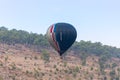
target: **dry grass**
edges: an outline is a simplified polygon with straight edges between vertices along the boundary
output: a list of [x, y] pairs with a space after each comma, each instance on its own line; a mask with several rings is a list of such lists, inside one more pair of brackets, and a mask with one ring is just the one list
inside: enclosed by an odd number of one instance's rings
[[[100, 68], [98, 62], [98, 57], [94, 56], [89, 56], [86, 61], [86, 65], [84, 67], [81, 63], [83, 62], [77, 57], [72, 55], [72, 52], [68, 55], [64, 58], [66, 59], [61, 60], [58, 54], [55, 52], [51, 50], [47, 50], [47, 52], [49, 55], [50, 56], [49, 61], [46, 62], [42, 57], [42, 52], [36, 52], [30, 49], [31, 48], [26, 48], [26, 47], [22, 45], [18, 45], [14, 46], [4, 44], [0, 44], [0, 64], [0, 80], [101, 80], [106, 76], [108, 80], [110, 80], [110, 76], [109, 73], [111, 70], [112, 69], [107, 69], [105, 70], [106, 74], [104, 75], [102, 75], [99, 68]], [[117, 60], [117, 61], [120, 60], [120, 59], [112, 59], [114, 60], [113, 62]], [[120, 65], [116, 67], [116, 74], [117, 72], [117, 67], [118, 69]]]

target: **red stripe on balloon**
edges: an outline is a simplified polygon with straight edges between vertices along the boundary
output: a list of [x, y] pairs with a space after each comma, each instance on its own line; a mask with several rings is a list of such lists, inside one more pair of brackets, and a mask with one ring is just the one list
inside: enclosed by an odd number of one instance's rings
[[56, 47], [58, 51], [60, 51], [59, 47], [57, 46], [59, 46], [55, 39], [55, 34], [53, 32], [53, 39]]
[[52, 33], [53, 29], [53, 24], [50, 29], [50, 33]]
[[52, 34], [52, 38], [54, 43], [57, 50], [58, 51], [60, 51], [59, 46], [55, 39], [55, 33], [53, 32], [54, 26], [52, 25], [50, 29], [50, 31]]

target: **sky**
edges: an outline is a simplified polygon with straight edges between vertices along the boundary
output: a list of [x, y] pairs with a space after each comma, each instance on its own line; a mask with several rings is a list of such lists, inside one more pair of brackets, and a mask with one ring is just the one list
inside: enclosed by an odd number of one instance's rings
[[55, 23], [62, 22], [70, 23], [71, 24], [76, 28], [77, 32], [77, 41], [83, 40], [87, 41], [98, 42], [104, 43], [102, 44], [107, 45], [118, 47], [120, 48], [120, 5], [120, 0], [0, 0], [0, 27], [3, 26], [7, 27], [8, 29], [12, 29], [14, 28], [18, 30], [24, 30], [30, 32], [41, 34], [45, 34], [49, 26]]

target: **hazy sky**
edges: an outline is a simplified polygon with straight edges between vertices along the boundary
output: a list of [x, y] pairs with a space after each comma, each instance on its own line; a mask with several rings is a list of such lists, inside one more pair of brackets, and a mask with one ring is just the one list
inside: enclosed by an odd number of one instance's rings
[[77, 36], [77, 41], [83, 40], [87, 41], [89, 40], [93, 42], [100, 42], [104, 44], [109, 45], [120, 47], [120, 0], [0, 0], [0, 26], [4, 26], [8, 28], [8, 29], [12, 29], [14, 28], [20, 30], [24, 30], [35, 33], [40, 33], [45, 34], [47, 29], [51, 24], [59, 22], [66, 22], [72, 24], [77, 30], [78, 38]]

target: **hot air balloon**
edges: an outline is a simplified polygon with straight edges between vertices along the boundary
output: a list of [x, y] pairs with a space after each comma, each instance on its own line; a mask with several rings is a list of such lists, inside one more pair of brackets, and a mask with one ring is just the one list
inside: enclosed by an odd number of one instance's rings
[[47, 38], [52, 47], [58, 52], [61, 57], [63, 53], [64, 55], [64, 51], [65, 52], [69, 49], [76, 39], [77, 35], [76, 29], [70, 24], [66, 23], [58, 23], [51, 25], [48, 29], [46, 34], [47, 36]]

